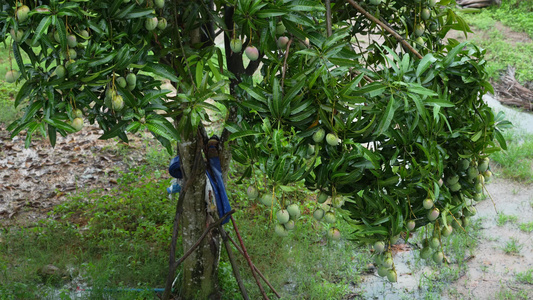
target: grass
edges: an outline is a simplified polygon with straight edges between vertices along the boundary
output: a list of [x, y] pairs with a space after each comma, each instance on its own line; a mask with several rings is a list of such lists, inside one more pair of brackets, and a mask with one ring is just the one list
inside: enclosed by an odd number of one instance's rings
[[506, 215], [502, 213], [499, 213], [498, 216], [497, 224], [498, 226], [502, 226], [509, 222], [510, 223], [516, 223], [518, 220], [518, 216], [510, 215]]
[[[424, 261], [419, 257], [417, 252], [415, 263], [412, 266], [412, 272], [415, 273], [425, 265], [432, 266], [431, 271], [422, 273], [419, 282], [419, 286], [425, 290], [424, 295], [425, 299], [440, 299], [440, 295], [449, 287], [450, 283], [455, 282], [467, 272], [468, 266], [468, 258], [475, 254], [475, 250], [480, 236], [481, 220], [476, 218], [464, 231], [460, 229], [455, 229], [451, 236], [447, 238], [442, 237], [442, 249], [449, 263], [439, 264], [435, 264], [430, 258]], [[426, 232], [430, 236], [433, 229], [429, 226], [426, 230], [419, 232], [416, 240], [419, 244], [426, 236]]]
[[527, 232], [528, 232], [528, 233], [533, 231], [533, 222], [528, 222], [526, 223], [521, 223], [519, 226], [520, 230]]
[[529, 284], [533, 284], [533, 269], [530, 269], [524, 272], [520, 272], [516, 274], [516, 280], [521, 283]]
[[[6, 299], [21, 299], [38, 298], [44, 291], [60, 287], [70, 281], [70, 276], [81, 276], [82, 280], [92, 288], [91, 296], [106, 294], [105, 288], [117, 288], [126, 287], [147, 288], [156, 287], [164, 281], [167, 259], [173, 205], [163, 191], [168, 182], [155, 180], [145, 168], [139, 168], [125, 174], [121, 177], [117, 188], [107, 195], [100, 191], [80, 192], [72, 196], [71, 200], [56, 207], [48, 219], [29, 226], [5, 227], [0, 237], [6, 242], [0, 245], [0, 270], [9, 270], [0, 273], [0, 294]], [[50, 263], [63, 271], [71, 270], [66, 279], [56, 279], [40, 274], [39, 270]], [[131, 297], [126, 291], [122, 300]]]
[[14, 102], [15, 96], [18, 91], [19, 86], [15, 84], [11, 84], [4, 81], [5, 75], [8, 70], [11, 69], [11, 65], [9, 61], [9, 55], [8, 50], [1, 46], [0, 47], [0, 124], [5, 124], [6, 126], [17, 118], [21, 116], [20, 110], [14, 108]]
[[[270, 217], [270, 208], [256, 202], [247, 200], [243, 189], [230, 184], [228, 190], [234, 191], [233, 196], [236, 200], [235, 207], [239, 208], [235, 216], [245, 243], [254, 263], [264, 274], [284, 297], [288, 299], [339, 299], [348, 294], [350, 285], [359, 282], [360, 273], [370, 261], [370, 255], [367, 249], [356, 248], [352, 243], [345, 241], [336, 242], [328, 240], [325, 235], [329, 226], [318, 222], [313, 219], [312, 214], [316, 206], [308, 200], [303, 204], [304, 199], [310, 196], [307, 192], [300, 192], [306, 189], [300, 186], [301, 191], [291, 193], [292, 203], [301, 203], [302, 217], [297, 221], [295, 230], [291, 231], [287, 237], [278, 237], [274, 232], [274, 222], [269, 221]], [[257, 299], [261, 297], [244, 259], [239, 256], [239, 263], [251, 299]], [[339, 218], [335, 225], [344, 233], [349, 232], [349, 225]], [[233, 285], [231, 296], [226, 299], [232, 299], [237, 292], [237, 287]]]
[[499, 72], [506, 69], [508, 64], [516, 67], [516, 79], [520, 82], [533, 81], [533, 67], [531, 64], [531, 59], [533, 52], [533, 48], [530, 42], [511, 42], [497, 30], [493, 28], [498, 21], [516, 32], [525, 32], [533, 39], [533, 2], [529, 1], [511, 0], [509, 1], [502, 1], [501, 7], [492, 7], [488, 9], [483, 9], [479, 14], [462, 14], [466, 21], [473, 27], [486, 32], [488, 37], [480, 37], [473, 39], [474, 42], [487, 50], [488, 69], [491, 78], [498, 80], [499, 76]]
[[520, 253], [520, 251], [523, 247], [524, 246], [520, 244], [516, 238], [511, 238], [510, 241], [506, 242], [505, 247], [504, 245], [503, 250], [506, 254], [511, 255], [519, 255]]
[[501, 172], [503, 176], [509, 178], [527, 183], [533, 182], [533, 135], [510, 130], [503, 133], [508, 145], [508, 150], [494, 153], [491, 157], [502, 169]]
[[528, 291], [523, 290], [519, 291], [514, 291], [510, 289], [503, 289], [496, 294], [496, 299], [503, 300], [526, 300], [530, 299], [530, 294], [529, 296]]
[[[168, 253], [174, 209], [174, 201], [170, 201], [165, 190], [169, 183], [161, 174], [157, 175], [157, 168], [135, 167], [130, 172], [121, 174], [116, 188], [111, 191], [77, 191], [69, 200], [54, 208], [48, 219], [32, 224], [4, 227], [0, 232], [0, 299], [57, 299], [62, 292], [67, 300], [73, 278], [91, 290], [90, 299], [109, 298], [111, 289], [113, 299], [152, 298], [152, 292], [146, 291], [134, 294], [125, 290], [132, 288], [146, 289], [161, 288], [167, 272]], [[285, 298], [340, 299], [349, 293], [351, 285], [359, 282], [359, 275], [370, 260], [369, 250], [357, 250], [349, 241], [333, 242], [324, 237], [329, 225], [318, 224], [310, 215], [312, 204], [302, 207], [303, 215], [298, 221], [296, 229], [286, 238], [275, 236], [268, 208], [260, 207], [246, 199], [244, 191], [239, 192], [236, 186], [229, 187], [237, 201], [235, 207], [240, 208], [235, 215], [248, 251], [256, 265]], [[227, 256], [222, 254], [219, 275], [225, 299], [233, 299], [239, 294]], [[240, 270], [251, 299], [261, 298], [244, 258], [239, 256]], [[63, 276], [44, 276], [40, 270], [50, 264], [59, 267]], [[293, 202], [303, 200], [309, 194], [298, 192], [293, 195]], [[349, 230], [348, 224], [339, 220], [335, 225], [345, 232]], [[156, 165], [167, 158], [153, 154], [152, 163]]]

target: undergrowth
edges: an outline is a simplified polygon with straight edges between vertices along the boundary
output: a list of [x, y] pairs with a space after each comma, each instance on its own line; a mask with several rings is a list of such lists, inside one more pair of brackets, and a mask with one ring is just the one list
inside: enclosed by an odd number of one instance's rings
[[498, 80], [500, 76], [500, 72], [506, 69], [508, 65], [516, 67], [516, 79], [523, 84], [528, 81], [533, 81], [533, 66], [530, 59], [533, 55], [533, 47], [531, 41], [511, 41], [508, 36], [503, 35], [495, 26], [498, 21], [512, 30], [516, 32], [526, 32], [532, 40], [533, 38], [533, 1], [511, 0], [509, 1], [503, 1], [500, 7], [495, 6], [481, 10], [481, 12], [476, 14], [462, 14], [466, 21], [473, 27], [485, 32], [483, 36], [480, 36], [473, 39], [474, 42], [487, 50], [488, 71], [492, 79]]
[[[26, 227], [3, 228], [0, 237], [0, 266], [0, 299], [34, 299], [49, 295], [53, 300], [55, 294], [62, 287], [76, 282], [77, 286], [69, 286], [70, 290], [85, 285], [90, 291], [90, 298], [100, 299], [111, 289], [114, 296], [124, 294], [125, 299], [132, 299], [126, 296], [131, 293], [123, 290], [132, 288], [149, 289], [160, 286], [164, 281], [167, 269], [170, 234], [174, 205], [165, 192], [169, 180], [157, 181], [143, 168], [137, 168], [128, 173], [124, 173], [118, 183], [118, 187], [108, 192], [101, 191], [79, 192], [73, 195], [70, 200], [56, 207], [47, 219]], [[43, 266], [52, 265], [60, 269], [62, 274], [57, 278], [43, 273]]]
[[491, 157], [497, 164], [500, 168], [498, 171], [505, 177], [518, 181], [529, 183], [533, 182], [533, 135], [519, 132], [514, 130], [504, 132], [504, 136], [507, 142], [508, 148], [507, 150], [494, 153]]

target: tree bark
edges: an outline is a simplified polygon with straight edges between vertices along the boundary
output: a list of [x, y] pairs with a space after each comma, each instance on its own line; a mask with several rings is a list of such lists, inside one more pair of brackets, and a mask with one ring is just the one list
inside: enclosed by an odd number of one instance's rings
[[[183, 214], [181, 217], [181, 225], [182, 241], [184, 252], [193, 246], [203, 233], [208, 223], [212, 222], [212, 218], [207, 211], [206, 196], [206, 186], [205, 165], [201, 163], [200, 170], [193, 170], [193, 163], [196, 159], [196, 155], [202, 155], [202, 151], [197, 151], [197, 143], [203, 143], [199, 140], [198, 135], [194, 134], [194, 136], [185, 142], [179, 143], [180, 160], [182, 164], [182, 168], [187, 180], [192, 180], [185, 196], [183, 207]], [[220, 255], [220, 242], [218, 229], [214, 229], [207, 236], [198, 247], [182, 264], [183, 276], [181, 296], [184, 299], [217, 299], [221, 298], [218, 279], [218, 267]]]

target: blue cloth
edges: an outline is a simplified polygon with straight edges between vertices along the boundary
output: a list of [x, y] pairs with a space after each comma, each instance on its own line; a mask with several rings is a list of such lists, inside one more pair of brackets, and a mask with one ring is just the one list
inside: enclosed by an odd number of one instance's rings
[[[209, 164], [206, 170], [206, 174], [209, 180], [214, 192], [218, 215], [221, 217], [228, 213], [231, 209], [223, 181], [220, 160], [218, 156], [209, 158]], [[182, 179], [183, 177], [180, 166], [180, 160], [179, 156], [177, 156], [171, 160], [169, 168], [169, 174], [173, 177], [178, 179]], [[228, 216], [221, 224], [226, 224], [229, 220]], [[173, 190], [178, 191], [182, 188], [173, 187], [172, 191]], [[171, 190], [167, 188], [167, 192], [171, 193]]]

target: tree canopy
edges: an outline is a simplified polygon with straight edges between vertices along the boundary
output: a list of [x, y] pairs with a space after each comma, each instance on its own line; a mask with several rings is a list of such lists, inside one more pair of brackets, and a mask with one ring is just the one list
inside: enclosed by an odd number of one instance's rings
[[[481, 96], [492, 91], [485, 69], [484, 50], [471, 43], [445, 38], [449, 30], [469, 31], [468, 25], [453, 11], [454, 0], [416, 0], [323, 1], [309, 0], [220, 0], [184, 1], [144, 0], [4, 1], [0, 2], [0, 40], [12, 49], [13, 66], [5, 80], [22, 83], [14, 105], [24, 107], [24, 115], [8, 127], [14, 136], [24, 131], [28, 147], [35, 133], [47, 136], [53, 147], [57, 136], [76, 132], [87, 122], [96, 124], [105, 131], [101, 139], [118, 138], [128, 142], [128, 135], [147, 128], [169, 152], [173, 152], [171, 141], [178, 141], [182, 157], [190, 172], [195, 153], [186, 156], [185, 145], [199, 143], [198, 134], [210, 121], [210, 114], [222, 114], [224, 119], [222, 138], [224, 151], [231, 151], [233, 160], [244, 166], [244, 178], [252, 177], [259, 169], [267, 180], [254, 180], [249, 192], [276, 211], [284, 211], [292, 202], [283, 195], [293, 190], [292, 183], [302, 181], [311, 190], [316, 190], [319, 202], [328, 200], [329, 212], [317, 207], [316, 218], [330, 223], [341, 215], [353, 224], [353, 231], [341, 234], [358, 242], [373, 243], [384, 252], [380, 260], [387, 261], [389, 245], [401, 234], [432, 223], [437, 237], [452, 229], [451, 224], [464, 225], [474, 200], [481, 199], [485, 179], [490, 177], [488, 156], [506, 146], [501, 131], [507, 124], [501, 115], [495, 116]], [[287, 221], [282, 218], [275, 227], [278, 234], [287, 235]], [[168, 80], [175, 87], [176, 93], [162, 87]], [[381, 266], [392, 273], [395, 267], [387, 262]], [[329, 236], [337, 238], [340, 233], [332, 229]]]

